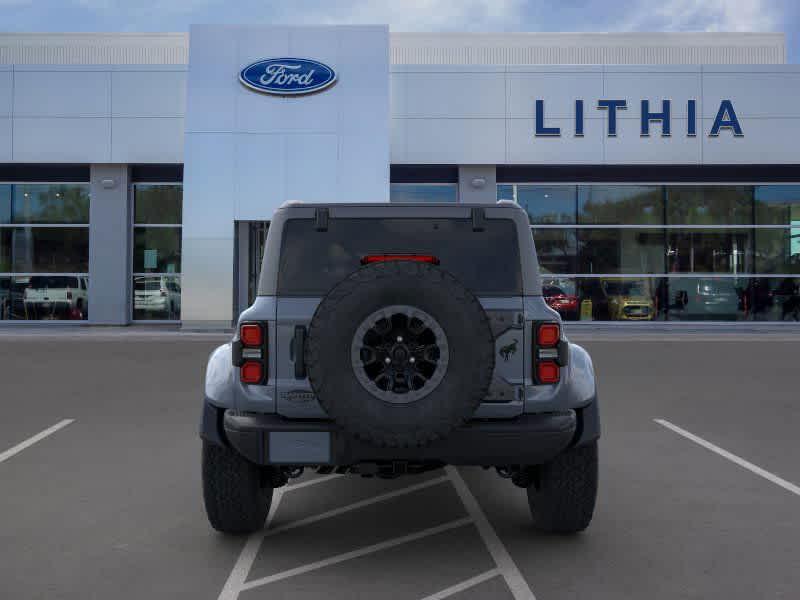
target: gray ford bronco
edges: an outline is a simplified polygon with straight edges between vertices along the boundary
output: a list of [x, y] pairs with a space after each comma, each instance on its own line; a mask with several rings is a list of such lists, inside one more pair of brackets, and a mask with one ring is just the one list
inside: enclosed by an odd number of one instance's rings
[[448, 464], [494, 467], [499, 475], [526, 489], [534, 524], [539, 530], [564, 533], [584, 530], [591, 520], [597, 491], [599, 418], [593, 365], [587, 351], [565, 338], [559, 316], [543, 299], [536, 253], [526, 212], [514, 203], [500, 202], [496, 205], [390, 204], [287, 204], [276, 211], [269, 229], [256, 302], [241, 314], [232, 341], [216, 349], [209, 358], [201, 423], [203, 493], [208, 518], [213, 528], [228, 533], [249, 533], [264, 526], [274, 490], [309, 467], [320, 473], [345, 473], [391, 478], [436, 469]]

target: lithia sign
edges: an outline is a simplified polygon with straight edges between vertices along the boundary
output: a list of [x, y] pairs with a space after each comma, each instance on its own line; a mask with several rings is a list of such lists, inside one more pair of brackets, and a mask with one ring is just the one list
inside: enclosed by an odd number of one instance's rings
[[[652, 123], [660, 123], [661, 137], [670, 137], [672, 132], [671, 125], [671, 100], [664, 99], [661, 104], [661, 111], [657, 112], [651, 111], [649, 100], [641, 100], [640, 119], [640, 137], [649, 137]], [[723, 99], [708, 134], [709, 137], [718, 137], [721, 131], [730, 131], [736, 138], [744, 135], [731, 100]], [[607, 137], [617, 137], [617, 112], [628, 108], [627, 101], [623, 99], [612, 100], [600, 99], [595, 109], [607, 112]], [[535, 102], [535, 137], [561, 137], [561, 127], [546, 126], [544, 100], [538, 98]], [[687, 124], [685, 134], [688, 138], [697, 136], [697, 100], [689, 99], [686, 105]], [[578, 99], [575, 103], [574, 137], [584, 137], [584, 100]]]

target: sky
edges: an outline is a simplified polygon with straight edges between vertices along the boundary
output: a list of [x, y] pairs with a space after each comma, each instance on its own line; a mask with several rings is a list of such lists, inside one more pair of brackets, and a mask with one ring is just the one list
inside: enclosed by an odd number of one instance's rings
[[800, 63], [800, 0], [621, 0], [612, 3], [607, 0], [399, 0], [383, 2], [379, 0], [74, 0], [0, 0], [0, 31], [36, 32], [91, 31], [186, 31], [191, 23], [357, 24], [388, 23], [392, 31], [530, 31], [556, 32], [587, 31], [635, 32], [658, 31], [753, 31], [785, 32], [788, 62]]

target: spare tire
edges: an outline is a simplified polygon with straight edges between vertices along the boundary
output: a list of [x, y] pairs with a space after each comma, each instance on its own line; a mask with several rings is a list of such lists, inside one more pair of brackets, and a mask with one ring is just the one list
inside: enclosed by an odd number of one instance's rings
[[334, 421], [345, 431], [362, 440], [381, 446], [422, 446], [445, 436], [472, 416], [488, 390], [494, 369], [494, 344], [488, 318], [477, 298], [447, 271], [432, 264], [402, 260], [370, 264], [361, 268], [333, 288], [318, 306], [309, 328], [305, 356], [310, 384], [320, 403]]

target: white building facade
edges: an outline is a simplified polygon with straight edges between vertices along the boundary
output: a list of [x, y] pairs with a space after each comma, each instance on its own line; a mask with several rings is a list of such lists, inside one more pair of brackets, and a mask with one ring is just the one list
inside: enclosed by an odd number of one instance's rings
[[[786, 64], [783, 34], [396, 34], [381, 26], [194, 26], [188, 34], [0, 34], [0, 324], [23, 324], [45, 320], [124, 325], [138, 321], [175, 323], [202, 328], [227, 327], [253, 296], [266, 227], [274, 209], [287, 200], [338, 202], [492, 202], [513, 199], [528, 211], [544, 275], [546, 298], [566, 319], [612, 321], [798, 321], [800, 314], [800, 67]], [[299, 58], [331, 70], [332, 80], [314, 93], [286, 94], [255, 89], [239, 76], [251, 64], [262, 84], [268, 63], [300, 74]]]

